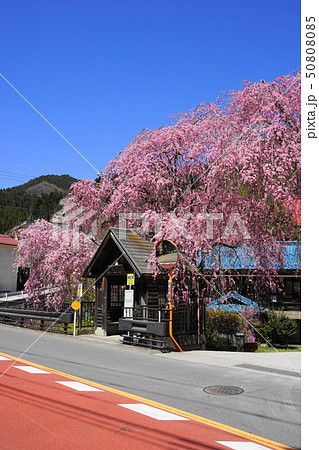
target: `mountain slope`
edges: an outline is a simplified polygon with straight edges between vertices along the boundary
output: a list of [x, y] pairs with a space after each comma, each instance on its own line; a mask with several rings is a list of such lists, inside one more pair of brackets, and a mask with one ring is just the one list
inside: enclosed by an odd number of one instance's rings
[[66, 195], [72, 183], [78, 180], [68, 175], [45, 175], [33, 179], [21, 185], [12, 188], [0, 189], [0, 233], [4, 233], [25, 220], [34, 220], [38, 218], [43, 218], [47, 220], [60, 208], [59, 203], [62, 198]]
[[55, 191], [63, 193], [63, 189], [59, 188], [55, 185], [46, 181], [42, 181], [36, 185], [29, 187], [26, 192], [31, 196], [41, 197], [43, 195], [48, 195]]

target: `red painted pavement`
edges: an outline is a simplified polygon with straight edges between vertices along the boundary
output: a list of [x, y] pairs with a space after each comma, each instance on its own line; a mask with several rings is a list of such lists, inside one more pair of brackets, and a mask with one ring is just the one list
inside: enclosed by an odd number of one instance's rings
[[[92, 392], [79, 392], [56, 382], [71, 380], [55, 373], [43, 374], [33, 374], [25, 372], [13, 366], [1, 377], [2, 373], [11, 365], [13, 361], [0, 361], [0, 449], [7, 449], [112, 449], [137, 449], [141, 450], [164, 449], [228, 449], [215, 441], [250, 441], [194, 420], [172, 421], [159, 421], [117, 405], [122, 404], [138, 403], [136, 400], [106, 391]], [[17, 362], [15, 366], [24, 366], [24, 363]]]

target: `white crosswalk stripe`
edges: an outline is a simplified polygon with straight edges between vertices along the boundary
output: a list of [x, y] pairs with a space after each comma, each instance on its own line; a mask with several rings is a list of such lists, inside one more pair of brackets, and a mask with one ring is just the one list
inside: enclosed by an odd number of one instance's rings
[[92, 386], [86, 385], [86, 384], [74, 381], [56, 381], [56, 383], [58, 383], [67, 387], [73, 389], [77, 391], [86, 392], [103, 392], [103, 391]]
[[164, 420], [188, 420], [188, 419], [171, 413], [166, 411], [143, 404], [120, 404], [117, 406], [120, 406], [128, 409], [138, 413], [161, 421]]
[[26, 372], [34, 374], [50, 374], [50, 372], [44, 370], [31, 366], [13, 366], [14, 368], [19, 369]]
[[265, 447], [259, 444], [251, 442], [246, 442], [240, 441], [242, 442], [228, 441], [217, 441], [217, 443], [223, 445], [228, 448], [234, 450], [269, 450], [269, 447]]

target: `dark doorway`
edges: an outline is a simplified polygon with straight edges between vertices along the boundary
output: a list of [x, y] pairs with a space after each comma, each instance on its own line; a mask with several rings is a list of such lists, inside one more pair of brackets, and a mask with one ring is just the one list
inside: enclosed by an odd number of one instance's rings
[[109, 284], [108, 295], [107, 303], [108, 321], [114, 322], [118, 322], [119, 318], [123, 316], [124, 299], [125, 293], [126, 285], [122, 284]]

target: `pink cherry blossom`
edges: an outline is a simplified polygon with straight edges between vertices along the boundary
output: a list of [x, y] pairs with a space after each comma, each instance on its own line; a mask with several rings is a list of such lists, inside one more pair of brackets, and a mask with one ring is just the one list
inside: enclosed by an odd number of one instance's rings
[[[252, 272], [261, 276], [251, 278], [250, 287], [256, 298], [273, 287], [279, 264], [284, 257], [277, 242], [300, 239], [300, 224], [296, 215], [295, 202], [300, 196], [300, 73], [282, 76], [269, 83], [257, 83], [245, 82], [242, 90], [222, 96], [214, 103], [204, 103], [188, 112], [176, 115], [171, 125], [152, 130], [142, 130], [116, 158], [109, 163], [98, 180], [82, 180], [72, 185], [65, 208], [76, 213], [69, 220], [71, 225], [78, 211], [84, 211], [81, 229], [99, 241], [110, 226], [119, 226], [122, 215], [132, 215], [124, 225], [132, 226], [140, 233], [156, 240], [163, 238], [173, 239], [182, 253], [175, 271], [175, 299], [186, 300], [193, 294], [192, 286], [197, 286], [198, 275], [190, 270], [189, 261], [193, 267], [198, 266], [208, 278], [212, 287], [220, 292], [234, 288], [237, 279], [224, 276], [220, 265], [208, 270], [203, 261], [216, 249], [225, 246], [235, 251], [239, 247], [247, 249], [246, 261], [254, 255], [255, 267]], [[69, 255], [70, 250], [63, 244], [56, 245], [51, 238], [52, 228], [40, 221], [27, 232], [19, 247], [18, 265], [30, 264], [31, 272], [28, 289], [49, 285], [66, 286], [78, 279], [91, 254], [88, 246]], [[211, 233], [207, 229], [207, 217], [214, 217]], [[157, 271], [154, 255], [149, 259], [156, 275]], [[201, 296], [207, 291], [207, 285], [201, 282]]]

